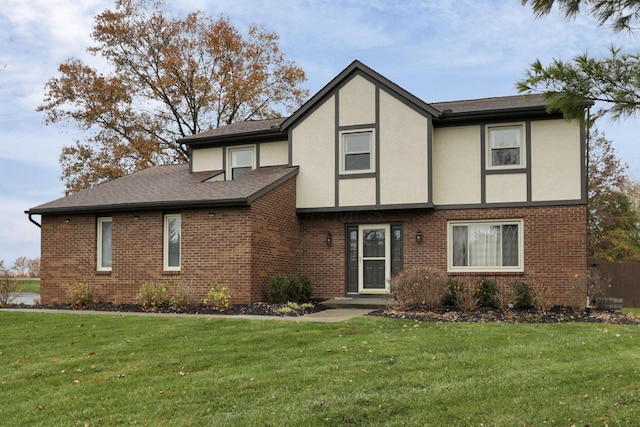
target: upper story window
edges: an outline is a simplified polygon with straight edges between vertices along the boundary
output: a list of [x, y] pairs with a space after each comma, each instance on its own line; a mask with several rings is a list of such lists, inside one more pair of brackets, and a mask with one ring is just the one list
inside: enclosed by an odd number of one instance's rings
[[523, 125], [505, 125], [503, 126], [492, 126], [488, 127], [488, 138], [487, 169], [499, 169], [524, 168], [526, 164], [525, 159], [523, 129]]
[[255, 150], [254, 146], [246, 146], [242, 147], [232, 148], [228, 150], [229, 154], [229, 165], [228, 175], [233, 179], [239, 178], [255, 168]]
[[179, 271], [181, 264], [181, 214], [168, 214], [164, 216], [164, 266], [164, 270], [169, 271]]
[[523, 271], [523, 220], [501, 220], [499, 221], [453, 221], [448, 223], [448, 271]]
[[97, 271], [112, 271], [112, 217], [99, 217], [97, 221]]
[[341, 133], [341, 173], [349, 174], [350, 173], [366, 173], [375, 171], [374, 162], [375, 157], [374, 148], [374, 139], [372, 130], [365, 130], [367, 131], [347, 132]]

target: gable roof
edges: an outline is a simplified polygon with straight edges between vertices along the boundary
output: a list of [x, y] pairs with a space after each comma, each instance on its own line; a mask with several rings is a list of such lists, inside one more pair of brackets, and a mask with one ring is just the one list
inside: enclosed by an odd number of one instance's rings
[[397, 96], [404, 100], [415, 108], [429, 115], [436, 116], [440, 113], [437, 109], [413, 95], [396, 84], [365, 65], [356, 59], [346, 68], [288, 118], [282, 122], [281, 127], [283, 131], [287, 129], [310, 111], [341, 86], [343, 82], [350, 80], [355, 75], [362, 75], [378, 84]]
[[141, 209], [228, 206], [247, 206], [264, 194], [297, 174], [298, 167], [272, 166], [258, 168], [236, 180], [205, 182], [223, 171], [214, 171], [190, 173], [186, 164], [152, 167], [99, 185], [33, 208], [26, 213], [34, 214], [97, 212], [109, 212]]

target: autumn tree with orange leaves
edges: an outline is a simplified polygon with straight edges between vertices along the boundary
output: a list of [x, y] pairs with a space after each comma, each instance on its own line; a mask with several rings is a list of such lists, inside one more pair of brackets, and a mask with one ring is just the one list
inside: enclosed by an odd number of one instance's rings
[[299, 86], [307, 79], [302, 69], [285, 58], [279, 47], [277, 35], [252, 25], [244, 37], [224, 16], [214, 19], [199, 11], [180, 19], [167, 17], [162, 0], [115, 0], [115, 10], [106, 10], [95, 18], [92, 37], [96, 45], [87, 49], [110, 65], [108, 72], [97, 70], [78, 59], [69, 59], [59, 66], [60, 75], [47, 81], [45, 98], [37, 110], [46, 113], [45, 123], [71, 123], [87, 133], [85, 138], [63, 148], [60, 159], [63, 169], [62, 176], [69, 194], [150, 166], [188, 161], [188, 150], [177, 141], [182, 137], [199, 133], [210, 128], [245, 120], [277, 117], [290, 113], [298, 107], [309, 94]]
[[588, 205], [589, 209], [588, 220], [588, 248], [589, 256], [605, 261], [640, 262], [640, 184], [632, 181], [626, 175], [627, 166], [618, 159], [611, 141], [593, 127], [588, 140]]

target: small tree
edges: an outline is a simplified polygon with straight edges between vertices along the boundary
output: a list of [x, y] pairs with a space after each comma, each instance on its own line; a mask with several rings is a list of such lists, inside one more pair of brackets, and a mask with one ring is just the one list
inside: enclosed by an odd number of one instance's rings
[[13, 298], [12, 294], [18, 290], [17, 283], [15, 279], [10, 276], [9, 271], [5, 268], [3, 260], [0, 260], [0, 306], [4, 306], [12, 302]]
[[16, 259], [12, 267], [18, 277], [25, 277], [28, 270], [30, 261], [27, 257], [23, 256], [21, 256]]

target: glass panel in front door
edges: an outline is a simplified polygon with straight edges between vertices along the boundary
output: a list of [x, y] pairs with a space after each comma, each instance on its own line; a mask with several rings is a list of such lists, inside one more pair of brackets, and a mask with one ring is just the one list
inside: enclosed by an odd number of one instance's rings
[[387, 281], [389, 274], [389, 257], [388, 226], [371, 226], [367, 227], [361, 227], [362, 244], [361, 273], [361, 292], [374, 291], [383, 292], [388, 289]]

